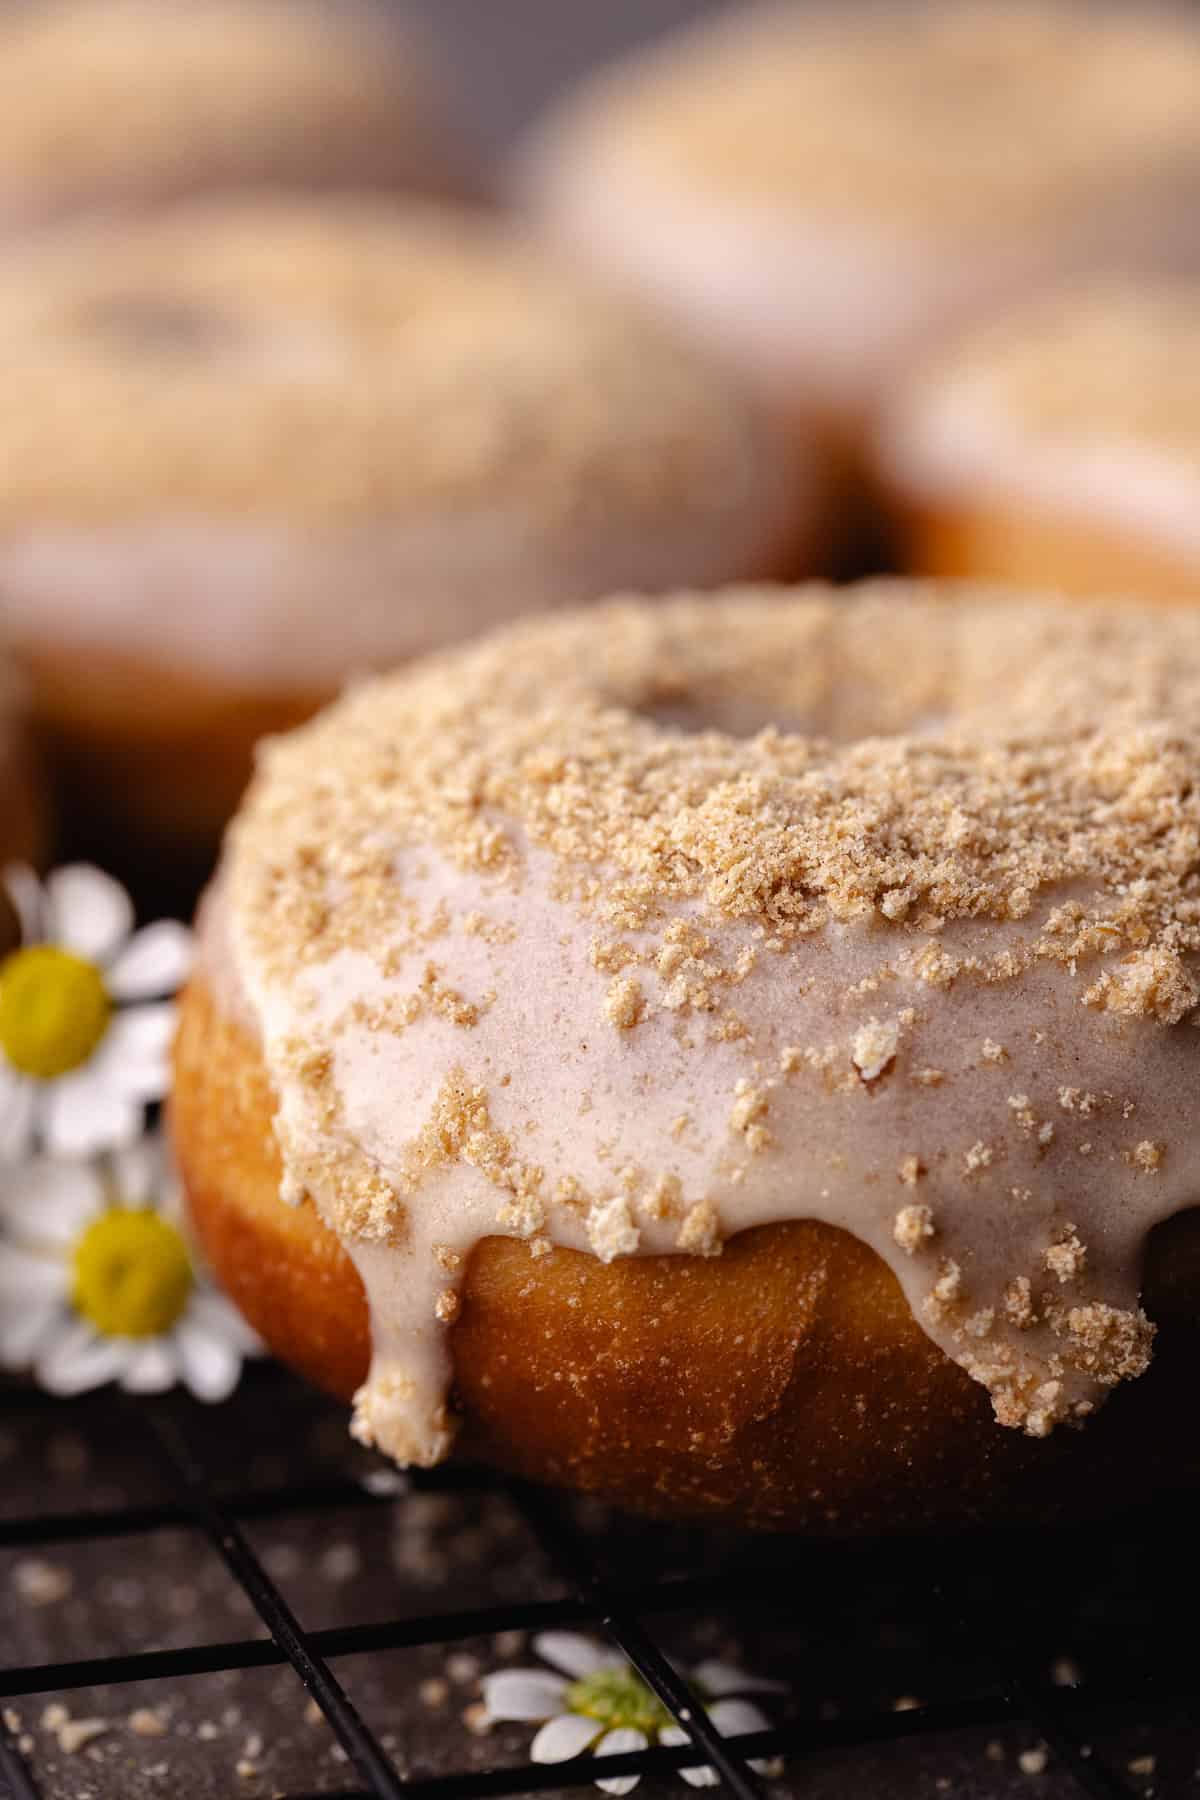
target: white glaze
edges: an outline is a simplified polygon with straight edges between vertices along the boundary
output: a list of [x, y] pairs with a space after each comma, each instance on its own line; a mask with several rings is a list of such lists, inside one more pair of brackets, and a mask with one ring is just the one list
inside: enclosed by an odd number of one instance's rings
[[[406, 1148], [426, 1124], [449, 1069], [487, 1092], [493, 1122], [544, 1172], [546, 1188], [571, 1175], [602, 1205], [620, 1199], [622, 1166], [679, 1176], [685, 1204], [713, 1200], [726, 1236], [759, 1224], [813, 1217], [847, 1229], [875, 1249], [896, 1273], [918, 1320], [948, 1355], [965, 1362], [981, 1347], [930, 1318], [923, 1303], [944, 1257], [960, 1261], [972, 1311], [1002, 1306], [1005, 1284], [1022, 1272], [1045, 1289], [1044, 1252], [1069, 1220], [1088, 1249], [1087, 1277], [1063, 1297], [1136, 1306], [1143, 1241], [1152, 1224], [1191, 1203], [1200, 1189], [1200, 1145], [1181, 1147], [1178, 1120], [1189, 1112], [1199, 1045], [1192, 1030], [1084, 1011], [1080, 992], [1094, 976], [1035, 967], [1018, 982], [928, 989], [891, 935], [876, 928], [831, 926], [804, 944], [811, 989], [765, 958], [738, 989], [738, 1010], [753, 1022], [753, 1053], [768, 1086], [769, 1154], [749, 1157], [729, 1121], [736, 1088], [746, 1071], [746, 1044], [708, 1044], [702, 1058], [684, 1053], [669, 1009], [624, 1034], [599, 1023], [608, 978], [589, 962], [590, 927], [551, 897], [552, 860], [532, 850], [521, 889], [483, 886], [426, 849], [398, 856], [397, 879], [427, 915], [441, 901], [457, 919], [476, 908], [515, 936], [498, 948], [455, 930], [439, 949], [466, 999], [496, 996], [470, 1031], [428, 1015], [397, 1036], [354, 1022], [354, 1003], [415, 991], [430, 951], [399, 949], [386, 981], [375, 957], [346, 951], [282, 984], [265, 980], [234, 928], [231, 945], [280, 1100], [279, 1139], [289, 1162], [328, 1141], [328, 1125], [288, 1073], [286, 1046], [297, 1035], [332, 1046], [344, 1137], [400, 1189]], [[497, 1220], [504, 1198], [481, 1171], [460, 1161], [423, 1181], [399, 1246], [346, 1241], [369, 1295], [374, 1351], [370, 1378], [358, 1401], [359, 1431], [405, 1462], [437, 1462], [453, 1437], [444, 1412], [451, 1370], [436, 1298], [462, 1279], [438, 1265], [432, 1246], [447, 1244], [464, 1258], [484, 1236], [523, 1234]], [[876, 1081], [829, 1093], [813, 1072], [782, 1076], [779, 1057], [787, 1044], [834, 1044], [843, 1053], [835, 1074], [852, 1074], [851, 1041], [868, 1018], [890, 1021], [910, 1005], [918, 1018], [902, 1032], [895, 1062]], [[928, 1255], [908, 1256], [892, 1235], [898, 1209], [914, 1198], [930, 1206], [938, 1227]], [[1048, 1381], [1056, 1344], [1044, 1325], [1005, 1334], [1026, 1369]], [[674, 1251], [680, 1222], [650, 1219], [634, 1204], [638, 1254]], [[556, 1245], [592, 1249], [585, 1218], [551, 1207], [544, 1231]], [[945, 949], [960, 935], [978, 954], [1036, 933], [1036, 919], [1024, 927], [943, 934]], [[1136, 1142], [1169, 1138], [1173, 1151], [1161, 1170], [1149, 1174], [1125, 1160]], [[1062, 1110], [1060, 1087], [1114, 1095], [1113, 1104], [1085, 1119]], [[829, 1016], [829, 994], [882, 969], [884, 988]], [[1010, 1098], [1024, 1094], [1055, 1137], [1043, 1147], [1017, 1119]], [[1097, 1403], [1103, 1387], [1075, 1370], [1064, 1376], [1070, 1402]], [[995, 1147], [996, 1162], [964, 1181], [964, 1157], [979, 1140]], [[928, 1166], [918, 1193], [901, 1184], [900, 1161], [914, 1153]], [[945, 1072], [939, 1087], [914, 1087], [911, 1072], [929, 1066]], [[676, 1139], [663, 1123], [684, 1114], [692, 1124]], [[985, 1039], [1004, 1047], [1002, 1063], [983, 1059]], [[1136, 1087], [1136, 1114], [1126, 1119], [1120, 1102]]]
[[549, 609], [634, 584], [650, 592], [683, 581], [702, 586], [778, 563], [798, 521], [813, 521], [819, 511], [819, 475], [812, 464], [784, 457], [771, 465], [749, 446], [740, 484], [732, 481], [718, 503], [648, 525], [614, 530], [611, 518], [546, 520], [536, 496], [508, 500], [503, 509], [458, 503], [441, 511], [368, 526], [323, 528], [284, 521], [240, 525], [217, 519], [186, 518], [87, 528], [47, 527], [0, 535], [0, 614], [15, 646], [43, 651], [56, 644], [130, 658], [254, 692], [330, 692], [349, 676], [396, 663], [519, 614]]

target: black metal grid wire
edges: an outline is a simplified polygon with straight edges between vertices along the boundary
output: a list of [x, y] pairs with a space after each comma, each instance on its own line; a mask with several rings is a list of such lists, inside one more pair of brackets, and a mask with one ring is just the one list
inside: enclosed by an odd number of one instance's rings
[[[182, 1527], [202, 1535], [252, 1605], [270, 1636], [0, 1668], [0, 1702], [27, 1696], [290, 1664], [323, 1713], [358, 1780], [324, 1800], [463, 1800], [561, 1789], [590, 1775], [577, 1764], [497, 1766], [406, 1778], [353, 1703], [351, 1678], [344, 1683], [332, 1666], [370, 1652], [445, 1645], [491, 1633], [576, 1625], [602, 1632], [622, 1649], [692, 1740], [688, 1745], [607, 1757], [603, 1774], [663, 1775], [702, 1760], [719, 1769], [726, 1793], [753, 1800], [766, 1790], [746, 1759], [781, 1754], [788, 1758], [784, 1793], [803, 1794], [804, 1755], [836, 1747], [887, 1745], [973, 1726], [995, 1729], [1019, 1721], [1033, 1727], [1054, 1753], [1058, 1793], [1114, 1800], [1146, 1790], [1116, 1774], [1091, 1750], [1097, 1712], [1187, 1700], [1191, 1662], [1166, 1618], [1150, 1647], [1131, 1647], [1138, 1631], [1109, 1615], [1102, 1633], [1111, 1650], [1081, 1690], [1050, 1686], [1046, 1672], [1053, 1653], [1098, 1624], [1046, 1614], [1040, 1641], [996, 1639], [992, 1674], [983, 1693], [935, 1698], [910, 1711], [866, 1706], [845, 1717], [805, 1719], [732, 1741], [717, 1735], [700, 1702], [660, 1645], [657, 1627], [666, 1616], [700, 1611], [738, 1617], [779, 1607], [823, 1578], [821, 1605], [829, 1605], [831, 1571], [854, 1593], [895, 1563], [895, 1547], [763, 1540], [749, 1565], [626, 1585], [605, 1572], [602, 1548], [555, 1496], [473, 1470], [452, 1468], [419, 1477], [417, 1491], [491, 1493], [513, 1505], [569, 1591], [563, 1596], [314, 1630], [304, 1629], [249, 1540], [245, 1526], [297, 1514], [406, 1505], [406, 1492], [380, 1492], [355, 1480], [321, 1480], [267, 1490], [218, 1493], [171, 1403], [142, 1401], [126, 1407], [163, 1469], [171, 1498], [104, 1510], [50, 1512], [0, 1521], [0, 1551], [100, 1542]], [[1160, 1580], [1173, 1525], [1185, 1530], [1188, 1512], [1159, 1508], [1150, 1517], [1074, 1533], [1068, 1540], [1029, 1533], [939, 1543], [916, 1587], [923, 1636], [955, 1645], [972, 1641], [1011, 1577], [1040, 1583], [1059, 1558], [1132, 1553], [1152, 1561], [1133, 1581]], [[34, 1780], [11, 1728], [0, 1719], [0, 1796], [7, 1800], [53, 1800]], [[928, 1658], [899, 1646], [888, 1667], [891, 1686], [938, 1685]], [[1179, 1620], [1196, 1619], [1200, 1584], [1184, 1562], [1174, 1595]], [[841, 1650], [843, 1664], [866, 1676], [870, 1652], [858, 1657], [852, 1643]], [[838, 1651], [821, 1654], [821, 1673], [836, 1671]], [[983, 1598], [971, 1591], [980, 1569], [990, 1572]]]

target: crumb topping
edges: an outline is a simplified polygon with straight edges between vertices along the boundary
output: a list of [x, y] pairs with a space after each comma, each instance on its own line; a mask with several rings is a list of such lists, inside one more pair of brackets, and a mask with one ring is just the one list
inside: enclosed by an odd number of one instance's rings
[[[608, 295], [482, 218], [422, 204], [256, 197], [195, 202], [159, 216], [58, 233], [29, 246], [9, 270], [0, 299], [0, 455], [8, 471], [2, 508], [23, 522], [174, 516], [200, 506], [237, 519], [265, 511], [314, 523], [422, 517], [435, 507], [485, 504], [549, 527], [619, 515], [625, 526], [730, 507], [758, 476], [760, 423], [725, 374], [631, 303]], [[71, 455], [64, 458], [60, 421], [72, 418]]]
[[[810, 1215], [848, 1226], [888, 1258], [924, 1327], [989, 1391], [1000, 1423], [1038, 1435], [1091, 1412], [1106, 1388], [1145, 1369], [1154, 1333], [1137, 1300], [1144, 1232], [1195, 1193], [1190, 1120], [1200, 919], [1200, 654], [1188, 619], [879, 582], [836, 597], [822, 589], [613, 605], [535, 622], [360, 687], [310, 726], [263, 748], [257, 780], [230, 834], [225, 877], [237, 945], [281, 1101], [278, 1128], [294, 1198], [310, 1193], [392, 1313], [399, 1304], [387, 1259], [407, 1255], [425, 1272], [420, 1330], [434, 1333], [475, 1240], [496, 1230], [603, 1258], [670, 1251], [707, 1257], [744, 1226]], [[385, 1331], [388, 1383], [368, 1383], [358, 1429], [413, 1452], [412, 1405], [426, 1406], [425, 1448], [445, 1442], [445, 1383], [414, 1320]]]
[[895, 1241], [907, 1254], [912, 1255], [936, 1234], [932, 1210], [928, 1205], [915, 1203], [904, 1206], [895, 1215], [893, 1234]]
[[[460, 867], [518, 879], [521, 835], [559, 861], [562, 887], [602, 931], [659, 929], [653, 965], [678, 1011], [709, 1007], [713, 984], [738, 974], [704, 943], [703, 920], [754, 922], [775, 954], [799, 954], [803, 938], [830, 920], [874, 919], [901, 941], [917, 975], [938, 985], [963, 977], [1012, 981], [1036, 958], [1095, 971], [1084, 1004], [1173, 1025], [1198, 1002], [1189, 959], [1200, 946], [1200, 886], [1192, 866], [1200, 819], [1192, 778], [1200, 729], [1200, 672], [1189, 621], [998, 602], [950, 605], [926, 591], [874, 585], [851, 606], [813, 590], [798, 604], [739, 594], [720, 602], [627, 603], [506, 631], [463, 653], [425, 660], [412, 674], [367, 684], [313, 725], [265, 750], [264, 769], [239, 837], [268, 835], [282, 850], [279, 900], [290, 916], [271, 924], [271, 938], [301, 935], [301, 954], [329, 954], [349, 931], [380, 867], [372, 839], [437, 845]], [[1064, 898], [1000, 954], [951, 948], [936, 937], [948, 922], [1026, 919], [1034, 900], [1086, 882], [1087, 898]], [[346, 907], [317, 926], [331, 841], [348, 876], [364, 869]], [[656, 724], [655, 712], [678, 689], [714, 726], [689, 733]], [[740, 737], [720, 729], [723, 710], [749, 689], [759, 695], [761, 731]], [[874, 1021], [855, 1037], [868, 1063], [890, 1029]], [[684, 962], [704, 971], [701, 987], [674, 988]], [[900, 888], [909, 896], [903, 920], [881, 904]], [[955, 813], [973, 822], [955, 841], [945, 831]], [[680, 903], [696, 905], [700, 917], [679, 921]], [[874, 717], [887, 735], [857, 736]], [[324, 758], [328, 774], [315, 784], [310, 770]]]
[[872, 1016], [855, 1034], [851, 1046], [851, 1058], [865, 1084], [874, 1082], [889, 1068], [895, 1058], [900, 1039], [900, 1027], [896, 1020], [881, 1022]]
[[[149, 181], [170, 190], [186, 182], [265, 166], [277, 175], [311, 170], [314, 137], [334, 160], [356, 144], [429, 155], [429, 59], [412, 30], [376, 30], [367, 14], [278, 0], [191, 0], [184, 6], [163, 6], [156, 0], [58, 0], [6, 14], [0, 34], [0, 158], [16, 197], [27, 183], [61, 207], [94, 197], [97, 187], [139, 191]], [[107, 128], [114, 116], [122, 121], [119, 133]]]

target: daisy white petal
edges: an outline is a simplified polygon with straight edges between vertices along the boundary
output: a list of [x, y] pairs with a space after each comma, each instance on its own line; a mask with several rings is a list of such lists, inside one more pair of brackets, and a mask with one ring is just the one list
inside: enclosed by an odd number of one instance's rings
[[135, 1142], [142, 1125], [142, 1108], [136, 1099], [113, 1091], [88, 1066], [49, 1085], [41, 1102], [41, 1123], [47, 1149], [51, 1156], [80, 1158]]
[[90, 864], [73, 864], [52, 872], [46, 884], [48, 939], [92, 962], [105, 964], [134, 929], [133, 905], [121, 884]]
[[574, 1713], [562, 1713], [547, 1721], [536, 1734], [530, 1748], [530, 1757], [533, 1762], [548, 1764], [571, 1759], [585, 1751], [600, 1730], [597, 1722]]
[[121, 1372], [127, 1356], [127, 1346], [118, 1340], [101, 1338], [85, 1322], [77, 1320], [71, 1322], [38, 1356], [34, 1370], [38, 1382], [50, 1392], [61, 1395], [78, 1394], [108, 1382]]
[[[748, 1700], [731, 1698], [718, 1700], [709, 1710], [709, 1716], [721, 1735], [732, 1738], [769, 1729], [769, 1722], [760, 1709]], [[760, 1774], [770, 1775], [781, 1766], [777, 1758], [761, 1759], [750, 1759], [749, 1766]]]
[[111, 1160], [112, 1179], [120, 1205], [136, 1208], [157, 1206], [163, 1175], [163, 1152], [158, 1136], [152, 1133], [114, 1151]]
[[[635, 1728], [621, 1727], [608, 1732], [595, 1747], [595, 1755], [600, 1756], [635, 1751], [647, 1748], [647, 1738], [643, 1732]], [[595, 1780], [596, 1786], [607, 1793], [619, 1796], [627, 1794], [636, 1787], [641, 1778], [638, 1773]]]
[[0, 1304], [10, 1309], [27, 1296], [53, 1295], [62, 1299], [67, 1292], [67, 1279], [62, 1262], [56, 1258], [37, 1254], [16, 1245], [0, 1241]]
[[748, 1700], [727, 1698], [717, 1701], [709, 1710], [709, 1716], [722, 1736], [731, 1737], [764, 1731], [769, 1728], [769, 1722], [759, 1708]]
[[574, 1679], [580, 1679], [604, 1669], [625, 1667], [625, 1659], [619, 1654], [580, 1634], [563, 1631], [547, 1631], [534, 1636], [532, 1641], [534, 1650], [555, 1669]]
[[262, 1354], [264, 1345], [236, 1308], [222, 1295], [207, 1287], [199, 1287], [194, 1293], [188, 1306], [187, 1321], [201, 1328], [209, 1334], [218, 1336], [233, 1344], [244, 1358]]
[[47, 1342], [53, 1327], [62, 1319], [67, 1295], [67, 1279], [62, 1263], [52, 1258], [36, 1256], [14, 1246], [0, 1243], [0, 1363], [9, 1368], [26, 1367]]
[[103, 1183], [97, 1169], [84, 1162], [56, 1162], [44, 1157], [0, 1174], [0, 1214], [11, 1231], [26, 1243], [68, 1250], [87, 1221], [104, 1203]]
[[34, 1081], [17, 1074], [0, 1056], [0, 1163], [18, 1162], [28, 1154], [34, 1136], [37, 1107], [37, 1093]]
[[[687, 1784], [694, 1787], [711, 1787], [719, 1784], [719, 1777], [715, 1769], [708, 1764], [693, 1767], [681, 1768], [677, 1772]], [[687, 1732], [675, 1723], [661, 1729], [659, 1733], [659, 1742], [666, 1746], [682, 1746], [691, 1742]]]
[[18, 917], [22, 942], [26, 945], [40, 941], [43, 936], [44, 891], [35, 872], [25, 864], [14, 863], [6, 866], [0, 879]]
[[55, 1293], [27, 1293], [18, 1301], [6, 1300], [0, 1293], [0, 1366], [10, 1369], [24, 1369], [34, 1362], [49, 1342], [51, 1336], [62, 1317], [62, 1294]]
[[131, 1349], [119, 1382], [125, 1391], [136, 1394], [164, 1392], [174, 1385], [179, 1373], [178, 1360], [171, 1340], [166, 1338], [150, 1338]]
[[214, 1403], [227, 1399], [237, 1386], [241, 1370], [242, 1356], [237, 1346], [193, 1321], [189, 1310], [173, 1334], [179, 1373], [196, 1398], [205, 1402]]
[[106, 970], [105, 982], [109, 993], [119, 1001], [145, 1000], [175, 992], [186, 979], [191, 966], [194, 950], [192, 935], [184, 925], [175, 921], [160, 921], [137, 932], [117, 954]]
[[90, 1066], [115, 1090], [144, 1100], [161, 1099], [166, 1087], [169, 1054], [178, 1011], [170, 1001], [131, 1007], [115, 1014]]
[[564, 1707], [567, 1682], [544, 1671], [531, 1669], [508, 1669], [484, 1677], [481, 1685], [484, 1704], [491, 1719], [539, 1721], [554, 1717]]
[[749, 1675], [746, 1671], [716, 1659], [709, 1659], [695, 1666], [693, 1676], [696, 1683], [707, 1695], [717, 1698], [725, 1695], [756, 1692], [773, 1693], [785, 1693], [789, 1690], [786, 1683]]

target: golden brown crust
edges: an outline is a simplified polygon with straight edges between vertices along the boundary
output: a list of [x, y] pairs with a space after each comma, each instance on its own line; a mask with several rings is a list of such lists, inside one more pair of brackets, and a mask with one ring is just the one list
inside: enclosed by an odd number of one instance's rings
[[[733, 1238], [720, 1258], [657, 1256], [611, 1262], [559, 1248], [533, 1261], [521, 1243], [487, 1237], [472, 1257], [451, 1338], [463, 1452], [541, 1480], [567, 1484], [639, 1509], [672, 1516], [711, 1516], [765, 1528], [872, 1530], [1073, 1514], [1197, 1477], [1200, 1463], [1170, 1416], [1186, 1404], [1200, 1342], [1194, 1299], [1200, 1275], [1200, 1230], [1190, 1212], [1159, 1228], [1151, 1240], [1145, 1299], [1162, 1325], [1156, 1365], [1134, 1391], [1118, 1394], [1084, 1433], [1062, 1432], [1043, 1445], [995, 1429], [985, 1393], [921, 1331], [885, 1263], [850, 1235], [814, 1220], [767, 1226]], [[369, 1334], [362, 1291], [351, 1264], [310, 1204], [291, 1210], [278, 1199], [280, 1167], [271, 1124], [274, 1098], [251, 1035], [196, 980], [185, 997], [176, 1060], [172, 1128], [196, 1228], [217, 1276], [279, 1356], [322, 1385], [346, 1397], [366, 1372]]]
[[1077, 523], [1065, 517], [1041, 518], [1026, 504], [988, 500], [975, 504], [949, 500], [920, 508], [899, 501], [893, 506], [894, 538], [904, 565], [923, 575], [1041, 585], [1071, 596], [1105, 598], [1118, 594], [1137, 594], [1151, 604], [1195, 604], [1200, 598], [1200, 560], [1138, 538], [1136, 534], [1103, 522]]

